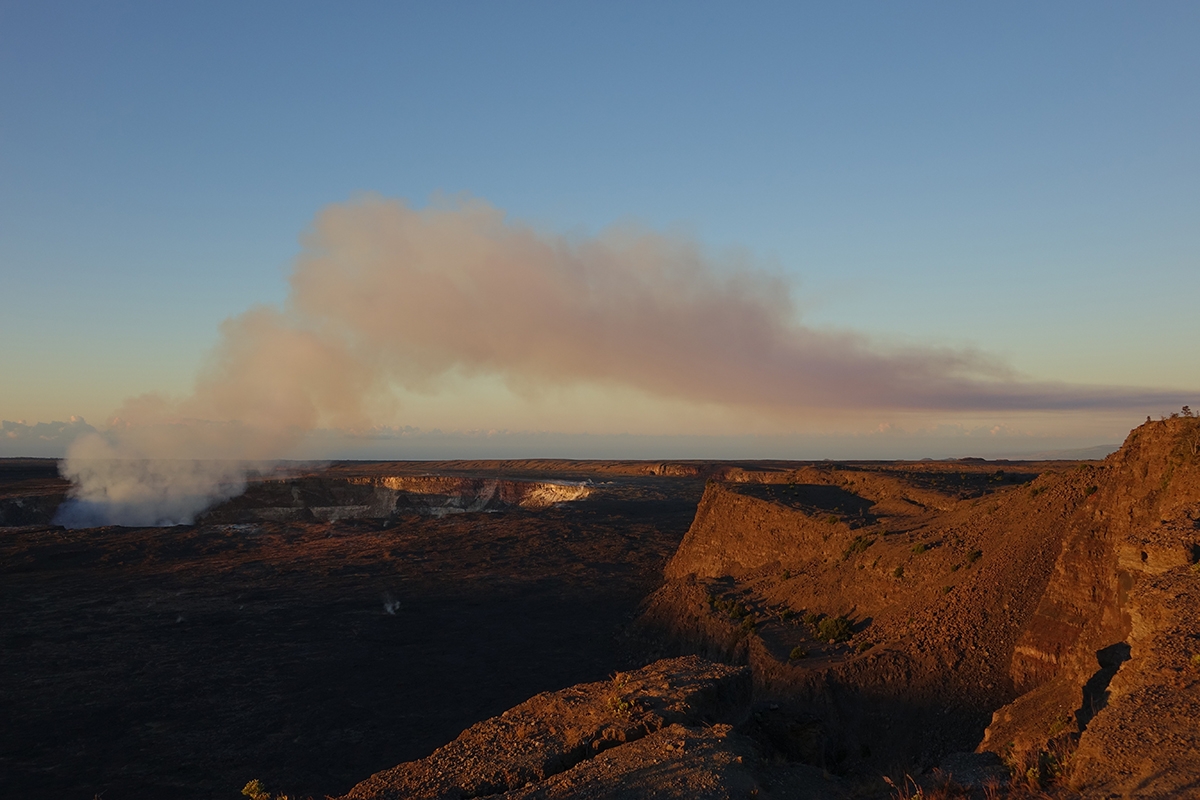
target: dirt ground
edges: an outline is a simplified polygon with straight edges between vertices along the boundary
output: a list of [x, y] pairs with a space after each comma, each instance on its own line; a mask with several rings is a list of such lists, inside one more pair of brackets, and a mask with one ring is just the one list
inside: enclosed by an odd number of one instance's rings
[[[301, 797], [340, 794], [372, 772], [427, 754], [473, 724], [543, 691], [605, 678], [626, 665], [616, 639], [654, 586], [692, 519], [702, 481], [649, 477], [626, 482], [618, 496], [544, 510], [405, 517], [386, 529], [378, 521], [236, 524], [147, 529], [107, 528], [69, 531], [44, 525], [0, 528], [0, 717], [0, 796], [75, 798], [234, 798], [251, 777]], [[47, 475], [20, 476], [8, 471], [7, 495], [16, 495]]]

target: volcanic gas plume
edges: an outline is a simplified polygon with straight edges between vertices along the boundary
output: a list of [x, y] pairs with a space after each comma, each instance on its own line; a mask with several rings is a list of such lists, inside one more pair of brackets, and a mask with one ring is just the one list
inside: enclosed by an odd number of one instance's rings
[[74, 482], [73, 500], [59, 517], [66, 524], [189, 522], [206, 505], [241, 491], [246, 462], [284, 457], [303, 434], [319, 426], [350, 428], [372, 425], [372, 411], [396, 388], [431, 393], [449, 376], [498, 377], [512, 386], [622, 385], [660, 398], [737, 407], [756, 414], [781, 415], [822, 408], [984, 410], [1119, 408], [1148, 403], [1178, 405], [1175, 394], [1020, 381], [999, 361], [973, 351], [930, 348], [882, 349], [855, 333], [820, 330], [800, 323], [787, 281], [744, 260], [711, 258], [692, 240], [621, 226], [591, 238], [550, 235], [514, 221], [483, 201], [466, 201], [417, 210], [397, 201], [373, 197], [329, 207], [318, 216], [290, 277], [291, 290], [284, 308], [257, 307], [223, 323], [218, 341], [188, 398], [137, 397], [127, 402], [109, 431], [84, 435], [70, 447], [64, 471]]

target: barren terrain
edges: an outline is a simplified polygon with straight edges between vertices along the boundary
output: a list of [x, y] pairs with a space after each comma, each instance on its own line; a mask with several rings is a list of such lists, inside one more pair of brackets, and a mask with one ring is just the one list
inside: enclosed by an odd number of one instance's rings
[[259, 476], [245, 495], [177, 528], [64, 530], [48, 523], [65, 490], [50, 462], [3, 463], [0, 612], [5, 616], [0, 706], [9, 721], [0, 744], [0, 795], [65, 797], [233, 797], [251, 777], [278, 793], [356, 798], [564, 797], [887, 797], [894, 783], [931, 796], [1176, 797], [1200, 793], [1200, 566], [1200, 419], [1185, 417], [1146, 423], [1104, 462], [736, 463], [548, 462], [347, 463]]

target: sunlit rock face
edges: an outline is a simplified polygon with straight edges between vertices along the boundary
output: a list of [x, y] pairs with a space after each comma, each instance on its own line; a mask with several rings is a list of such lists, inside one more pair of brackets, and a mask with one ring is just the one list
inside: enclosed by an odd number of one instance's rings
[[539, 509], [586, 498], [593, 492], [590, 484], [551, 480], [529, 480], [430, 475], [392, 475], [381, 474], [345, 477], [305, 476], [252, 482], [243, 495], [212, 509], [204, 516], [204, 520], [222, 522], [307, 520], [328, 521], [350, 519], [386, 519], [405, 514], [440, 516], [448, 514], [489, 512], [512, 508]]

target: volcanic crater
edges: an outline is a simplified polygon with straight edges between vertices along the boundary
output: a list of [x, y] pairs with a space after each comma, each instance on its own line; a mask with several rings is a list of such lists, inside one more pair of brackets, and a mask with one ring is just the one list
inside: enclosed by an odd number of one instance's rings
[[6, 796], [230, 798], [247, 791], [354, 798], [926, 797], [1180, 797], [1200, 790], [1200, 419], [1184, 416], [1145, 423], [1103, 462], [350, 462], [257, 475], [244, 495], [208, 510], [190, 526], [67, 530], [51, 523], [68, 490], [52, 461], [16, 459], [0, 463], [0, 609], [5, 620], [0, 683], [0, 793]]

